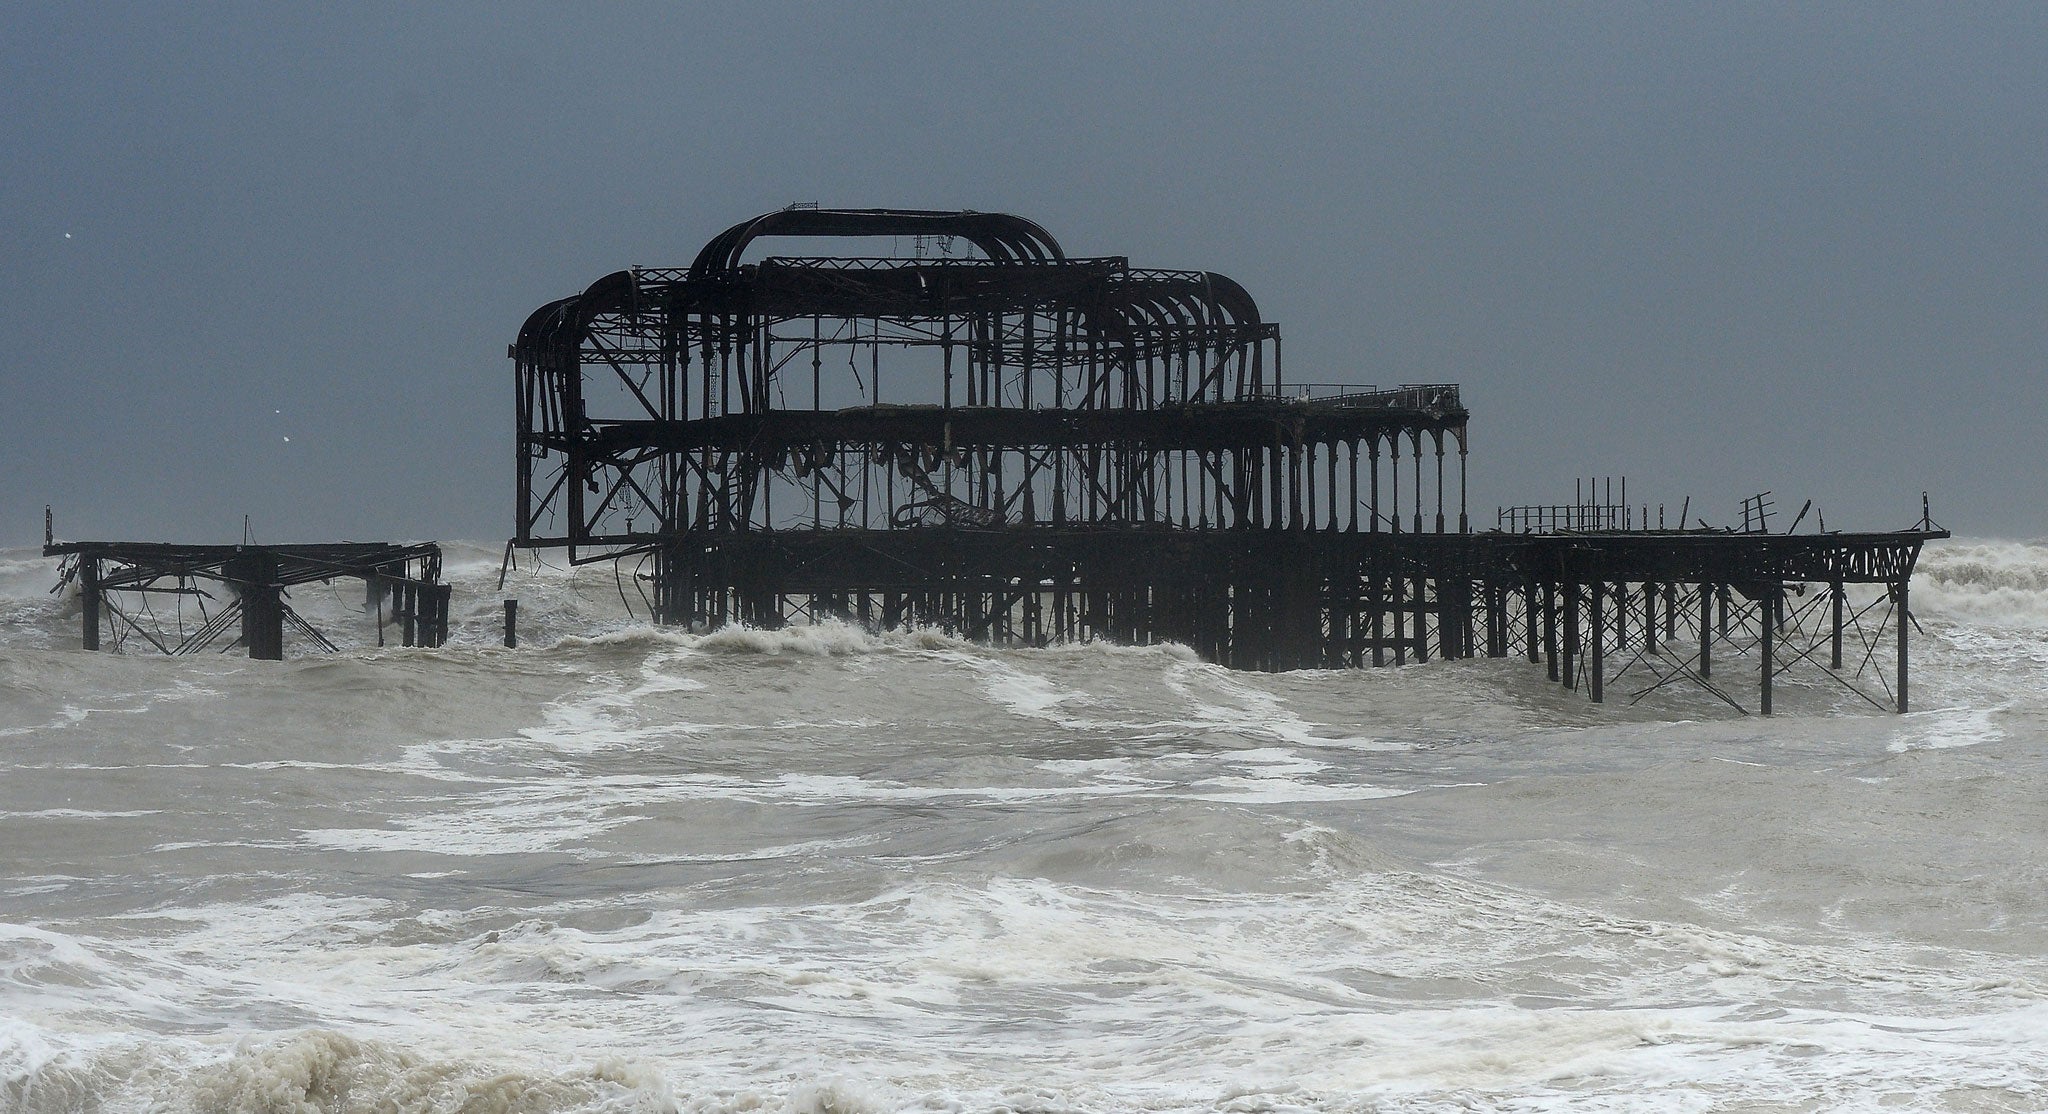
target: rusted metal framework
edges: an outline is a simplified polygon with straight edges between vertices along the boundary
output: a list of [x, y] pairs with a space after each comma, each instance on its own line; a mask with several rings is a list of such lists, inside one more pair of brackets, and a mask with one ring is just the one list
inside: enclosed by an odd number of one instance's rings
[[[1482, 570], [1472, 624], [1484, 630], [1485, 653], [1498, 657], [1523, 652], [1531, 663], [1544, 662], [1550, 679], [1602, 702], [1609, 686], [1627, 683], [1630, 703], [1672, 684], [1694, 684], [1739, 711], [1772, 713], [1777, 680], [1793, 668], [1879, 708], [1909, 709], [1908, 585], [1922, 545], [1950, 534], [1925, 520], [1915, 529], [1872, 533], [1771, 534], [1717, 530], [1604, 530], [1517, 535], [1493, 532], [1471, 536]], [[1736, 658], [1755, 671], [1756, 686], [1731, 687], [1730, 668]]]
[[[991, 635], [1048, 638], [1137, 630], [1097, 598], [1157, 559], [1119, 555], [1098, 569], [1089, 554], [1156, 554], [1163, 540], [1187, 534], [1257, 549], [1253, 535], [1272, 531], [1429, 532], [1464, 529], [1465, 412], [1455, 386], [1319, 387], [1284, 380], [1280, 336], [1242, 287], [1219, 273], [1136, 269], [1123, 258], [1070, 258], [1040, 226], [1016, 216], [962, 212], [791, 209], [748, 220], [711, 239], [688, 268], [622, 270], [532, 314], [514, 345], [518, 405], [517, 546], [566, 546], [573, 562], [645, 555], [654, 563], [654, 613], [664, 621], [778, 623], [796, 614], [835, 611], [909, 617]], [[1251, 570], [1217, 609], [1169, 634], [1249, 647], [1253, 587], [1269, 578]], [[793, 238], [829, 245], [890, 243], [898, 254], [771, 256], [747, 262], [758, 241]], [[1245, 665], [1302, 665], [1310, 653], [1239, 650], [1223, 656]], [[865, 552], [882, 562], [872, 575], [844, 581]]]
[[[973, 637], [1033, 644], [1093, 637], [1182, 641], [1210, 659], [1243, 668], [1336, 667], [1515, 652], [1547, 657], [1553, 676], [1603, 699], [1609, 652], [1632, 654], [1616, 674], [1693, 680], [1742, 707], [1713, 677], [1717, 648], [1762, 652], [1762, 711], [1783, 658], [1778, 622], [1804, 582], [1823, 583], [1835, 602], [1833, 671], [1842, 672], [1843, 585], [1881, 583], [1900, 611], [1920, 542], [1943, 533], [1771, 536], [1640, 529], [1618, 508], [1519, 508], [1493, 531], [1472, 534], [1466, 506], [1467, 413], [1456, 385], [1327, 386], [1284, 378], [1280, 334], [1240, 285], [1214, 272], [1137, 269], [1120, 257], [1072, 258], [1036, 223], [996, 213], [791, 208], [737, 224], [708, 242], [689, 267], [621, 270], [531, 314], [514, 342], [517, 424], [515, 547], [565, 547], [571, 561], [637, 560], [658, 622], [772, 625], [833, 614], [877, 626], [934, 623]], [[1678, 638], [1654, 639], [1652, 611], [1674, 632], [1679, 599], [1727, 600], [1732, 593], [1775, 621], [1715, 625], [1689, 658], [1672, 657]], [[1905, 627], [1898, 623], [1896, 707], [1905, 708]], [[818, 251], [803, 255], [766, 255], [764, 242], [796, 240]]]
[[252, 659], [282, 660], [287, 628], [320, 650], [335, 651], [335, 644], [297, 613], [289, 601], [289, 588], [347, 578], [364, 582], [366, 610], [376, 614], [380, 646], [387, 620], [398, 626], [403, 645], [440, 646], [447, 637], [450, 588], [440, 582], [441, 552], [433, 544], [343, 543], [291, 545], [189, 545], [149, 542], [59, 542], [52, 536], [47, 511], [44, 555], [61, 558], [58, 590], [78, 585], [83, 649], [101, 650], [103, 634], [110, 634], [113, 647], [145, 646], [170, 655], [198, 654], [236, 630], [229, 646], [243, 645]]
[[[1360, 461], [1376, 479], [1384, 455], [1391, 485], [1403, 453], [1414, 456], [1414, 529], [1445, 528], [1444, 456], [1448, 447], [1463, 461], [1465, 412], [1454, 387], [1291, 389], [1283, 382], [1279, 333], [1240, 285], [1217, 273], [1134, 269], [1123, 258], [1069, 258], [1037, 224], [1006, 214], [791, 209], [745, 221], [711, 240], [688, 268], [623, 270], [531, 315], [511, 350], [518, 376], [518, 545], [567, 545], [575, 559], [657, 551], [689, 535], [856, 528], [1168, 525], [1194, 529], [1299, 525], [1341, 503], [1370, 505], [1368, 528], [1400, 529], [1398, 512], [1379, 513], [1379, 486], [1359, 487]], [[941, 242], [977, 248], [974, 257], [775, 257], [743, 262], [757, 240], [789, 237]], [[1430, 454], [1434, 513], [1426, 517], [1420, 500]]]

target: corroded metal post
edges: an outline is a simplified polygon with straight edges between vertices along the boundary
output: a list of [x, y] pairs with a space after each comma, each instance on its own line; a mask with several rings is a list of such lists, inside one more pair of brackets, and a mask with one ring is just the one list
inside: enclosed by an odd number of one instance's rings
[[1767, 592], [1757, 603], [1759, 615], [1760, 643], [1760, 710], [1763, 715], [1771, 715], [1773, 710], [1773, 675], [1774, 671], [1773, 648], [1778, 634], [1773, 596]]
[[1657, 618], [1658, 588], [1656, 582], [1645, 582], [1643, 587], [1644, 615], [1643, 635], [1645, 652], [1652, 654], [1657, 653]]
[[81, 588], [82, 634], [83, 650], [98, 651], [100, 647], [101, 605], [101, 570], [97, 559], [81, 557], [79, 567]]
[[1843, 583], [1839, 579], [1830, 583], [1831, 609], [1831, 642], [1830, 667], [1837, 670], [1843, 669], [1843, 644], [1845, 609], [1845, 593]]
[[1908, 627], [1911, 621], [1908, 606], [1908, 581], [1902, 577], [1895, 585], [1896, 613], [1894, 619], [1896, 630], [1896, 683], [1897, 711], [1903, 714], [1909, 710], [1908, 687]]
[[1713, 610], [1714, 590], [1713, 584], [1701, 584], [1699, 591], [1699, 608], [1700, 620], [1698, 672], [1701, 679], [1710, 679], [1712, 675], [1712, 646], [1714, 639]]
[[1558, 628], [1557, 585], [1555, 581], [1546, 581], [1543, 586], [1543, 627], [1544, 651], [1548, 679], [1553, 682], [1559, 681], [1561, 676], [1559, 659]]
[[224, 570], [227, 578], [237, 591], [240, 599], [242, 639], [252, 660], [283, 660], [284, 609], [275, 556], [264, 550], [252, 549], [228, 561]]
[[1591, 580], [1590, 620], [1591, 632], [1590, 660], [1587, 669], [1591, 702], [1604, 703], [1604, 677], [1605, 607], [1606, 586], [1600, 578], [1596, 577]]
[[1581, 650], [1580, 612], [1581, 606], [1581, 587], [1576, 579], [1566, 579], [1564, 586], [1564, 626], [1563, 643], [1560, 667], [1560, 683], [1567, 689], [1576, 689], [1577, 660]]

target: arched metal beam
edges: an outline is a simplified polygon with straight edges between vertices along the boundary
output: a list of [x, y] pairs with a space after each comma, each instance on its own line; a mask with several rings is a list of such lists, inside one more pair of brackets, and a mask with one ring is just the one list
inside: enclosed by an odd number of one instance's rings
[[690, 267], [690, 276], [697, 280], [736, 270], [748, 245], [763, 236], [825, 237], [952, 236], [968, 240], [992, 260], [1011, 262], [1063, 261], [1066, 257], [1055, 239], [1035, 222], [1011, 214], [971, 212], [881, 209], [784, 209], [738, 223], [707, 242]]

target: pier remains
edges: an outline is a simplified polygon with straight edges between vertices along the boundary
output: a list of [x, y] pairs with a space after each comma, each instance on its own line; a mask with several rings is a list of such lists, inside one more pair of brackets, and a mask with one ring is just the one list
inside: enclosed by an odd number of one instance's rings
[[450, 587], [440, 582], [441, 552], [434, 544], [354, 543], [263, 545], [189, 545], [155, 542], [57, 542], [46, 510], [44, 555], [61, 558], [58, 590], [78, 584], [83, 649], [100, 651], [105, 633], [116, 649], [132, 643], [172, 655], [198, 654], [235, 631], [227, 647], [244, 646], [251, 659], [283, 660], [287, 628], [329, 653], [337, 646], [290, 606], [290, 588], [352, 578], [364, 584], [364, 610], [375, 613], [380, 646], [387, 621], [397, 625], [403, 645], [440, 646], [447, 637]]
[[[1091, 638], [1183, 642], [1209, 660], [1244, 669], [1282, 670], [1522, 654], [1597, 701], [1633, 677], [1635, 699], [1675, 680], [1702, 686], [1738, 708], [1771, 711], [1773, 678], [1796, 665], [1830, 677], [1883, 707], [1907, 708], [1906, 586], [1922, 542], [1947, 535], [1925, 518], [1914, 530], [1858, 534], [1666, 529], [1554, 507], [1499, 512], [1494, 530], [1473, 531], [1466, 495], [1467, 413], [1456, 384], [1353, 385], [1286, 377], [1280, 332], [1241, 285], [1216, 272], [1141, 268], [1120, 257], [1072, 257], [1038, 224], [1010, 214], [795, 207], [742, 221], [711, 239], [687, 267], [631, 267], [532, 313], [510, 347], [516, 392], [516, 548], [562, 547], [572, 562], [632, 561], [660, 623], [769, 626], [830, 615], [881, 628], [930, 623], [975, 639], [1030, 645]], [[1736, 656], [1756, 665], [1754, 697], [1726, 683]], [[822, 251], [768, 254], [793, 242]]]

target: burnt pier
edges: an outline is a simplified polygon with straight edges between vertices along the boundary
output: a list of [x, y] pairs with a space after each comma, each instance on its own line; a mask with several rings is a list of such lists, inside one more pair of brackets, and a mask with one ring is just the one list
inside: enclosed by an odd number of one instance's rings
[[[1474, 532], [1466, 503], [1467, 413], [1455, 384], [1368, 386], [1300, 382], [1283, 375], [1281, 335], [1242, 286], [1215, 272], [1136, 268], [1124, 257], [1070, 258], [1038, 224], [1006, 214], [794, 207], [737, 224], [709, 241], [688, 267], [621, 270], [532, 313], [511, 346], [516, 396], [516, 547], [563, 547], [572, 562], [627, 561], [651, 586], [651, 616], [664, 623], [760, 625], [836, 615], [877, 627], [935, 624], [973, 638], [1028, 644], [1091, 638], [1183, 642], [1210, 660], [1249, 670], [1360, 666], [1522, 653], [1599, 701], [1619, 682], [1635, 699], [1674, 681], [1699, 686], [1742, 710], [1771, 711], [1774, 679], [1796, 665], [1886, 707], [1907, 708], [1906, 586], [1920, 548], [1939, 528], [1864, 534], [1635, 529], [1632, 522], [1538, 513]], [[887, 254], [768, 254], [791, 241], [818, 247], [887, 246]], [[1731, 688], [1736, 657], [1755, 665], [1755, 684]]]
[[117, 646], [138, 645], [173, 655], [197, 654], [235, 632], [227, 644], [245, 646], [251, 659], [282, 660], [287, 628], [322, 650], [333, 651], [336, 646], [290, 605], [290, 588], [348, 578], [363, 582], [365, 610], [376, 613], [380, 646], [387, 620], [397, 625], [403, 645], [439, 646], [447, 636], [450, 587], [440, 582], [441, 552], [432, 544], [352, 543], [265, 545], [187, 545], [152, 542], [58, 542], [46, 531], [44, 555], [61, 558], [59, 589], [78, 584], [84, 650], [101, 650], [103, 633]]

